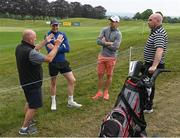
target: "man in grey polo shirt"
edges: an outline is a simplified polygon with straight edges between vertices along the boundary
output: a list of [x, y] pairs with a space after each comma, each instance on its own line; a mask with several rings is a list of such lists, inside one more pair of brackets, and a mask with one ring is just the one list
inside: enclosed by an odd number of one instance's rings
[[[148, 20], [148, 25], [151, 30], [151, 32], [146, 43], [144, 51], [145, 69], [144, 75], [145, 74], [150, 77], [151, 77], [157, 68], [161, 68], [161, 69], [165, 68], [164, 60], [167, 47], [168, 43], [168, 36], [165, 30], [162, 26], [163, 17], [162, 16], [160, 13], [155, 13], [151, 15], [150, 16]], [[152, 109], [155, 90], [155, 84], [152, 89], [152, 91], [150, 95], [150, 100], [146, 103], [144, 112], [148, 113], [152, 113], [153, 111], [153, 107]]]
[[[121, 32], [118, 29], [119, 22], [120, 20], [118, 16], [112, 16], [109, 18], [110, 24], [109, 22], [109, 27], [104, 28], [97, 39], [97, 43], [101, 48], [101, 50], [98, 57], [97, 71], [98, 73], [98, 90], [95, 96], [91, 98], [95, 99], [99, 99], [101, 97], [102, 97], [106, 100], [110, 99], [109, 98], [109, 94], [108, 90], [112, 81], [113, 72], [117, 59], [117, 53], [121, 42], [122, 36]], [[103, 78], [105, 73], [106, 73], [107, 77], [106, 81], [104, 82]], [[104, 89], [103, 88], [103, 82], [104, 84]]]
[[20, 83], [25, 95], [26, 99], [26, 101], [24, 109], [25, 113], [25, 117], [21, 128], [19, 131], [20, 136], [21, 135], [26, 135], [34, 133], [38, 131], [32, 127], [31, 128], [31, 123], [36, 112], [38, 108], [42, 107], [42, 94], [41, 90], [42, 82], [42, 68], [41, 66], [42, 62], [51, 62], [57, 53], [59, 44], [62, 42], [62, 36], [59, 36], [55, 43], [53, 50], [47, 55], [44, 55], [38, 52], [39, 49], [47, 43], [47, 41], [50, 41], [53, 36], [52, 34], [51, 34], [37, 46], [35, 46], [36, 37], [36, 33], [32, 30], [28, 29], [23, 32], [22, 36], [22, 40], [20, 44], [16, 47], [16, 51], [15, 51], [17, 67], [18, 70]]

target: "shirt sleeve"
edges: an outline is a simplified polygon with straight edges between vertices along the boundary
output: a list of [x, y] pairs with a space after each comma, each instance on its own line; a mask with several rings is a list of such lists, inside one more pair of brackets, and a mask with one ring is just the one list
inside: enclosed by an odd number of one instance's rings
[[117, 33], [116, 32], [116, 36], [112, 46], [110, 46], [106, 47], [110, 50], [114, 50], [113, 51], [118, 49], [122, 40], [122, 36], [121, 32]]
[[43, 61], [44, 63], [45, 59], [45, 55], [42, 54], [34, 49], [30, 51], [29, 55], [29, 59], [34, 65], [37, 64], [42, 64]]
[[64, 40], [60, 46], [59, 47], [58, 52], [61, 53], [65, 53], [70, 51], [70, 49], [69, 42], [65, 33], [63, 33], [63, 36]]
[[102, 39], [105, 35], [105, 29], [102, 29], [102, 30], [99, 35], [97, 39], [97, 44], [101, 46], [107, 46], [103, 43]]

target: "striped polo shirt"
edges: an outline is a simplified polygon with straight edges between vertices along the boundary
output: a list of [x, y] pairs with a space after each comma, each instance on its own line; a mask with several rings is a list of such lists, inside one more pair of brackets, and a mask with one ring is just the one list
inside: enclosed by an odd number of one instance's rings
[[151, 63], [155, 60], [154, 59], [156, 51], [156, 48], [163, 48], [164, 50], [162, 57], [160, 61], [160, 64], [164, 64], [164, 58], [166, 51], [168, 43], [168, 36], [166, 32], [162, 26], [158, 26], [160, 27], [155, 28], [157, 29], [151, 30], [151, 34], [149, 36], [144, 49], [144, 58], [145, 62], [147, 62]]

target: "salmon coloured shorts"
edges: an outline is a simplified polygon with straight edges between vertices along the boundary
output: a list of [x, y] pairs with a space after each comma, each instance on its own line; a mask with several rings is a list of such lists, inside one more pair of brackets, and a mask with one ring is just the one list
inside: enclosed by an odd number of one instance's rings
[[114, 68], [117, 60], [116, 57], [105, 57], [101, 55], [98, 56], [97, 70], [98, 74], [104, 74], [106, 72], [107, 75], [112, 75], [113, 73]]

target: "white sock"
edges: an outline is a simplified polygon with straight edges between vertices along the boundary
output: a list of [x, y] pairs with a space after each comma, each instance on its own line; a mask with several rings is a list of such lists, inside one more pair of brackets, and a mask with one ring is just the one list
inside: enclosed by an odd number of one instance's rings
[[73, 102], [74, 101], [73, 98], [73, 94], [72, 96], [68, 96], [68, 100], [69, 102]]
[[51, 97], [53, 105], [54, 104], [56, 104], [56, 96], [54, 95], [52, 96]]
[[29, 127], [23, 127], [20, 129], [25, 130]]
[[56, 95], [54, 95], [52, 96], [51, 97], [52, 100], [56, 100]]

